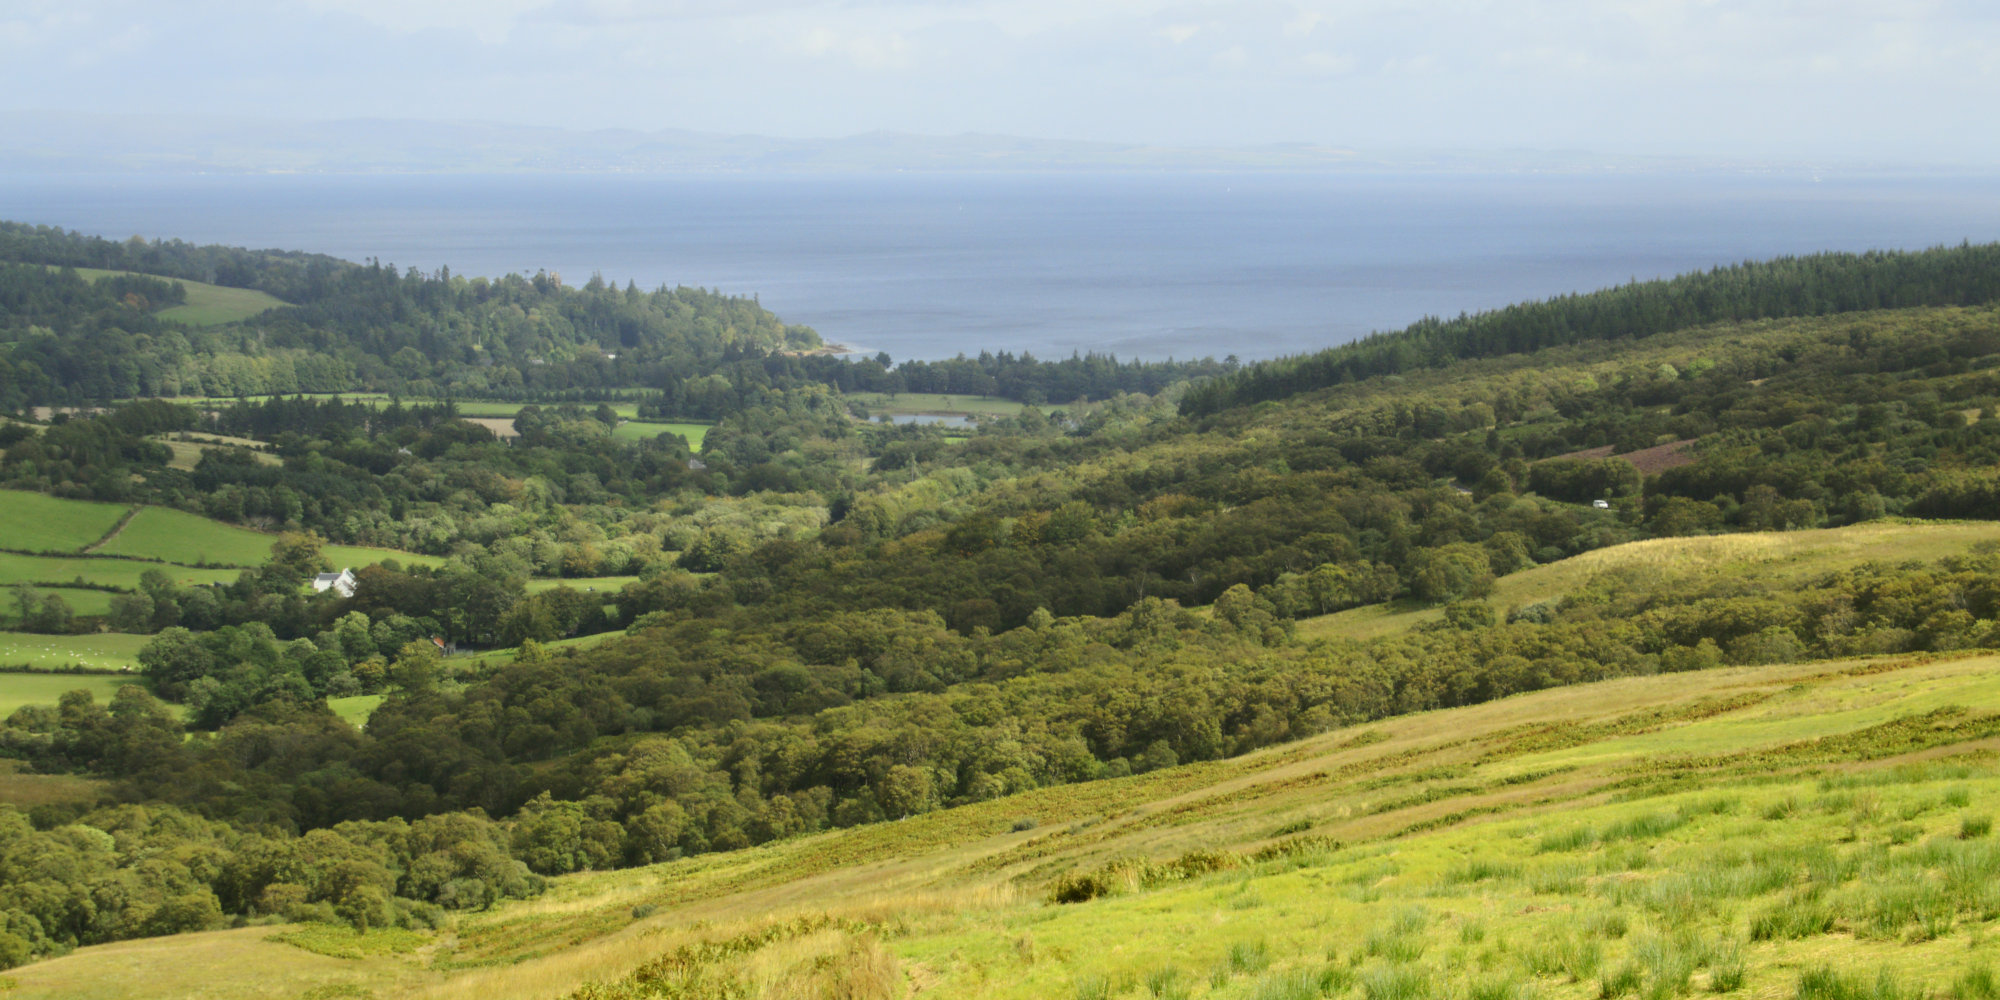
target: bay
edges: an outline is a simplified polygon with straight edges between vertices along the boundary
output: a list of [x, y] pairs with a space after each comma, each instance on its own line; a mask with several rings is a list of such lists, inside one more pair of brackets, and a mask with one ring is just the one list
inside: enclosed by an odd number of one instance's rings
[[754, 296], [789, 322], [812, 325], [827, 339], [901, 360], [1003, 350], [1052, 358], [1087, 351], [1150, 359], [1234, 355], [1247, 360], [1309, 351], [1410, 322], [1752, 259], [1829, 250], [1908, 248], [2000, 238], [2000, 179], [1982, 176], [1825, 178], [1728, 174], [1407, 176], [1204, 174], [542, 175], [88, 175], [0, 177], [0, 216], [118, 238], [136, 235], [317, 252], [471, 275], [550, 270], [577, 284], [595, 273], [620, 283], [694, 285]]

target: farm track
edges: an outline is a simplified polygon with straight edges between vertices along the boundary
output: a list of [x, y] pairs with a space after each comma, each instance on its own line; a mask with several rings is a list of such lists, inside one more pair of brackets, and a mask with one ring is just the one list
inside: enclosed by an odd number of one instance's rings
[[103, 546], [108, 544], [119, 536], [143, 508], [144, 505], [133, 505], [115, 525], [102, 537], [78, 550], [82, 553], [95, 553]]

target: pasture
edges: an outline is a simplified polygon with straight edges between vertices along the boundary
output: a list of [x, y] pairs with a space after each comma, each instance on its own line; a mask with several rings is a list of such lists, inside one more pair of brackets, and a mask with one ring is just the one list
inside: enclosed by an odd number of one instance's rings
[[218, 566], [249, 567], [268, 561], [275, 537], [255, 530], [226, 524], [170, 508], [148, 507], [142, 509], [113, 537], [96, 549], [102, 553], [164, 560], [169, 562]]
[[278, 467], [283, 462], [278, 456], [262, 450], [263, 444], [254, 440], [218, 435], [158, 435], [149, 439], [165, 445], [172, 450], [174, 456], [168, 467], [189, 471], [193, 470], [207, 451], [224, 450], [239, 447], [248, 449], [259, 464]]
[[0, 490], [0, 547], [21, 551], [44, 552], [77, 552], [104, 537], [131, 509], [125, 505], [65, 499], [44, 494], [12, 490]]
[[626, 441], [649, 441], [663, 433], [677, 434], [685, 438], [691, 450], [699, 453], [711, 424], [683, 422], [657, 422], [628, 420], [613, 429], [613, 438]]
[[75, 665], [97, 670], [139, 669], [137, 654], [150, 637], [117, 633], [60, 636], [0, 631], [0, 667], [24, 667], [39, 671], [59, 670]]
[[[90, 616], [103, 616], [110, 612], [112, 598], [117, 595], [107, 591], [88, 588], [60, 587], [34, 587], [35, 594], [59, 596], [75, 615]], [[19, 625], [13, 600], [15, 594], [11, 589], [0, 593], [0, 622], [10, 625]]]
[[327, 699], [328, 707], [339, 717], [357, 729], [364, 728], [370, 715], [385, 700], [383, 695], [356, 695], [347, 697]]
[[405, 567], [420, 565], [430, 567], [442, 566], [446, 561], [445, 557], [390, 549], [359, 546], [337, 545], [325, 545], [321, 551], [336, 570], [342, 568], [356, 568], [392, 560]]
[[120, 687], [130, 684], [145, 685], [139, 676], [80, 674], [16, 673], [0, 672], [0, 718], [4, 718], [24, 705], [54, 705], [63, 693], [79, 689], [89, 691], [99, 704], [107, 704]]
[[608, 598], [617, 594], [625, 585], [639, 581], [638, 576], [612, 576], [608, 577], [550, 579], [546, 578], [529, 579], [524, 587], [529, 594], [539, 593], [562, 587], [567, 587], [580, 592], [595, 592]]
[[[157, 311], [158, 317], [194, 326], [214, 326], [237, 322], [274, 308], [284, 307], [288, 304], [262, 291], [221, 286], [178, 278], [163, 278], [182, 285], [186, 291], [186, 303]], [[79, 274], [88, 280], [130, 272], [121, 272], [91, 268], [75, 268]]]
[[61, 586], [78, 582], [130, 591], [139, 589], [141, 576], [148, 570], [162, 571], [179, 586], [233, 582], [237, 576], [237, 571], [225, 569], [201, 569], [118, 558], [67, 558], [56, 556], [32, 556], [0, 552], [0, 586], [26, 583], [42, 587]]
[[953, 394], [917, 393], [906, 392], [893, 394], [864, 392], [849, 394], [847, 398], [866, 407], [871, 415], [892, 414], [911, 414], [957, 416], [1010, 417], [1019, 414], [1026, 406], [1022, 403], [995, 397]]

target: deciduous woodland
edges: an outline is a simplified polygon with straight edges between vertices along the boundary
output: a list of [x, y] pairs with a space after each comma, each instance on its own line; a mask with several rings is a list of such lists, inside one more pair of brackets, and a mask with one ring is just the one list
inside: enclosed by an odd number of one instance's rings
[[[60, 668], [66, 643], [130, 636], [139, 670], [107, 701], [82, 690], [7, 715], [0, 743], [24, 787], [67, 789], [0, 812], [0, 966], [124, 938], [276, 920], [420, 929], [543, 891], [548, 877], [670, 861], [1227, 757], [1376, 720], [1604, 679], [1838, 658], [2000, 648], [2000, 535], [1924, 533], [2000, 511], [2000, 247], [1763, 262], [1415, 326], [1313, 356], [1252, 365], [984, 355], [928, 363], [806, 354], [820, 339], [745, 300], [696, 289], [414, 273], [302, 254], [94, 238], [10, 224], [0, 234], [0, 571], [8, 629]], [[1875, 528], [1910, 532], [1898, 554], [1793, 567], [1716, 570], [1674, 560], [1572, 572], [1600, 549]], [[964, 428], [880, 421], [914, 393], [973, 420]], [[274, 306], [234, 316], [209, 289], [264, 292]], [[354, 594], [312, 588], [315, 574], [350, 568]], [[1562, 587], [1531, 594], [1510, 582], [1562, 570]]]

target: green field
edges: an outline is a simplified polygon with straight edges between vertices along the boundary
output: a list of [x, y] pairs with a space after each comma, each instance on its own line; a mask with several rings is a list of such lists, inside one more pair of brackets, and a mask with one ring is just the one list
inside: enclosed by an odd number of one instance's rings
[[[257, 566], [268, 560], [276, 536], [169, 508], [149, 507], [139, 510], [118, 534], [93, 552], [130, 558], [69, 559], [0, 553], [0, 587], [13, 583], [68, 583], [80, 576], [88, 582], [135, 590], [139, 575], [149, 568], [162, 568], [181, 584], [233, 582], [237, 574], [229, 569], [198, 569], [136, 561], [157, 559], [172, 563], [205, 563], [233, 567]], [[17, 491], [0, 491], [0, 537], [11, 540], [7, 547], [50, 552], [78, 551], [103, 537], [129, 509], [122, 506], [64, 499]], [[441, 566], [443, 557], [361, 546], [327, 545], [323, 552], [335, 566], [359, 567], [394, 558], [403, 565]]]
[[114, 527], [130, 508], [124, 505], [63, 499], [38, 493], [8, 490], [0, 492], [0, 541], [0, 545], [14, 549], [42, 552], [70, 552], [80, 550], [101, 538]]
[[[88, 588], [49, 587], [35, 587], [36, 594], [60, 596], [74, 614], [88, 616], [102, 616], [109, 613], [114, 593]], [[0, 622], [10, 625], [18, 625], [11, 600], [12, 592], [0, 592], [0, 599], [7, 602], [0, 605]]]
[[124, 668], [138, 669], [137, 653], [150, 637], [115, 633], [59, 636], [0, 631], [0, 667], [27, 667], [39, 670], [52, 670], [79, 664], [92, 669], [113, 670]]
[[[575, 648], [582, 648], [625, 637], [626, 633], [619, 630], [556, 640], [541, 644], [544, 649], [552, 652]], [[518, 648], [506, 648], [476, 653], [472, 655], [477, 659], [496, 665], [512, 663], [518, 655]]]
[[0, 718], [6, 717], [22, 706], [31, 704], [54, 705], [63, 693], [79, 689], [90, 691], [100, 704], [107, 703], [120, 687], [130, 684], [143, 684], [140, 677], [87, 674], [0, 673]]
[[639, 580], [638, 576], [611, 576], [609, 577], [546, 579], [532, 579], [526, 582], [526, 591], [531, 594], [543, 592], [562, 587], [568, 587], [579, 592], [594, 591], [599, 594], [609, 597], [617, 594], [625, 585]]
[[923, 393], [850, 393], [847, 398], [865, 406], [872, 415], [914, 414], [1007, 417], [1019, 414], [1026, 407], [1022, 403], [995, 397]]
[[383, 695], [357, 695], [348, 697], [327, 699], [328, 707], [338, 716], [357, 729], [365, 727], [368, 718], [384, 699]]
[[97, 550], [107, 554], [159, 559], [179, 563], [250, 567], [268, 561], [275, 537], [254, 530], [230, 525], [169, 508], [148, 507], [143, 509], [115, 536]]
[[417, 565], [432, 567], [442, 566], [446, 561], [444, 557], [390, 549], [341, 545], [327, 545], [321, 551], [335, 568], [356, 568], [386, 561], [393, 560], [405, 567]]
[[636, 441], [651, 440], [663, 433], [677, 434], [687, 439], [690, 450], [699, 451], [711, 425], [698, 423], [637, 421], [628, 419], [613, 430], [613, 436], [619, 440]]
[[158, 435], [149, 439], [165, 445], [173, 451], [174, 457], [169, 463], [170, 467], [190, 471], [194, 469], [205, 452], [212, 450], [227, 450], [238, 447], [249, 449], [258, 463], [270, 466], [279, 466], [283, 461], [277, 456], [261, 449], [262, 443], [249, 439], [212, 435], [206, 435], [185, 439], [178, 435]]
[[[221, 325], [240, 321], [273, 308], [284, 307], [286, 303], [262, 291], [227, 287], [176, 278], [165, 278], [185, 286], [186, 303], [158, 311], [158, 317], [195, 326]], [[89, 280], [128, 272], [120, 272], [91, 268], [75, 268], [79, 275]]]
[[233, 582], [238, 573], [227, 569], [201, 569], [116, 558], [70, 558], [46, 556], [30, 556], [0, 552], [0, 586], [22, 583], [55, 586], [81, 581], [90, 584], [132, 590], [139, 589], [141, 575], [148, 570], [161, 570], [180, 586]]

